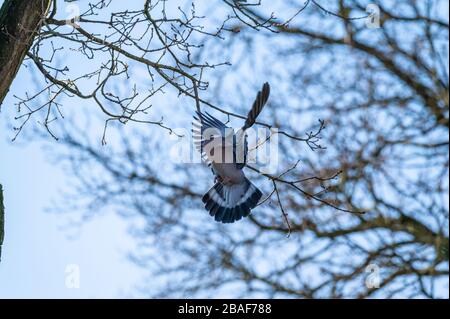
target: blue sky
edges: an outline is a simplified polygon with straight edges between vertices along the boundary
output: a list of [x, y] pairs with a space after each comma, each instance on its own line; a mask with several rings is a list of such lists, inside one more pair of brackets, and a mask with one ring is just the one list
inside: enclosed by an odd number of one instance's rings
[[[69, 182], [70, 176], [64, 174], [61, 167], [51, 162], [44, 152], [42, 142], [27, 142], [25, 138], [19, 138], [17, 142], [10, 143], [13, 133], [7, 121], [11, 116], [15, 100], [13, 94], [22, 94], [27, 88], [30, 79], [26, 69], [22, 68], [14, 82], [11, 91], [2, 106], [0, 117], [0, 181], [4, 189], [6, 212], [6, 221], [5, 238], [0, 266], [0, 298], [26, 297], [41, 298], [61, 297], [66, 298], [93, 297], [97, 298], [130, 296], [135, 293], [133, 287], [141, 277], [142, 271], [127, 259], [127, 253], [132, 249], [133, 241], [127, 233], [127, 226], [123, 220], [113, 214], [105, 214], [78, 228], [68, 228], [69, 216], [46, 212], [51, 203], [61, 197], [61, 192]], [[80, 275], [80, 289], [66, 289], [66, 267], [72, 264], [79, 265]], [[57, 142], [53, 140], [53, 147], [57, 147]]]
[[[67, 228], [67, 217], [46, 212], [49, 203], [57, 198], [59, 192], [69, 180], [57, 166], [49, 164], [39, 143], [16, 146], [8, 142], [8, 134], [5, 134], [4, 115], [2, 113], [2, 129], [0, 133], [0, 180], [3, 185], [5, 194], [6, 218], [5, 239], [0, 266], [0, 298], [25, 297], [41, 298], [60, 297], [68, 298], [89, 297], [98, 298], [128, 296], [132, 293], [130, 289], [140, 277], [140, 270], [126, 259], [126, 255], [132, 244], [123, 221], [113, 214], [106, 214], [86, 224], [81, 228]], [[80, 265], [80, 289], [66, 289], [66, 267], [72, 264]], [[21, 81], [15, 81], [14, 90], [21, 90]], [[10, 106], [6, 102], [3, 107]]]

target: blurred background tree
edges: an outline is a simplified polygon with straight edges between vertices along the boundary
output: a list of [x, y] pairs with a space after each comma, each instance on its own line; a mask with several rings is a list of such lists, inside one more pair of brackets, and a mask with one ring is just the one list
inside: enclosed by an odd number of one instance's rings
[[[448, 295], [448, 210], [448, 128], [449, 124], [448, 73], [448, 4], [444, 1], [210, 1], [148, 1], [124, 5], [120, 2], [104, 1], [72, 7], [80, 12], [68, 18], [58, 10], [61, 2], [57, 1], [26, 56], [40, 86], [17, 100], [18, 135], [30, 120], [41, 124], [40, 137], [50, 139], [56, 161], [71, 170], [78, 185], [54, 210], [76, 212], [84, 222], [106, 209], [133, 221], [132, 232], [138, 244], [131, 258], [149, 271], [149, 280], [143, 281], [141, 289], [150, 296], [171, 297], [212, 297], [226, 294], [237, 297], [363, 298], [370, 297], [442, 297]], [[257, 89], [267, 80], [272, 84], [272, 94], [258, 126], [279, 128], [278, 172], [270, 176], [247, 170], [267, 196], [249, 218], [233, 225], [216, 224], [204, 210], [200, 198], [212, 183], [212, 175], [205, 166], [173, 161], [173, 143], [187, 139], [177, 128], [188, 128], [197, 105], [234, 124], [246, 113]], [[72, 117], [65, 104], [74, 99], [87, 107]]]

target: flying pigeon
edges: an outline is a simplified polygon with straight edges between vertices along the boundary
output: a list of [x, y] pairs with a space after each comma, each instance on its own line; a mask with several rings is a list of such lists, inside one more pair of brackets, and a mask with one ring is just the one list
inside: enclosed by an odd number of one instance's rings
[[246, 164], [248, 150], [246, 130], [252, 126], [269, 98], [270, 90], [269, 84], [265, 83], [262, 89], [257, 95], [252, 107], [247, 116], [244, 126], [235, 132], [233, 128], [228, 127], [222, 122], [206, 112], [196, 111], [198, 117], [194, 116], [193, 129], [193, 136], [194, 144], [201, 154], [204, 161], [210, 166], [215, 177], [215, 184], [202, 198], [205, 208], [216, 221], [224, 223], [232, 223], [249, 215], [251, 211], [258, 203], [262, 195], [261, 191], [246, 178], [243, 169]]

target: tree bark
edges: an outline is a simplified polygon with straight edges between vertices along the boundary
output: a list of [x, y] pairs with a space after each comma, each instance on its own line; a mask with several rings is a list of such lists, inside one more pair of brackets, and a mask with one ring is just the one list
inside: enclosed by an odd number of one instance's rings
[[2, 104], [26, 54], [32, 43], [33, 39], [40, 27], [51, 0], [5, 0], [0, 10], [0, 105]]

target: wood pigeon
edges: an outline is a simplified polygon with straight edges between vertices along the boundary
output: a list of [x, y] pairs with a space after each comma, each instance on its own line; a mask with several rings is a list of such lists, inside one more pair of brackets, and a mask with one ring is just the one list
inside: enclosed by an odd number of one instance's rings
[[235, 132], [233, 128], [228, 127], [222, 122], [209, 114], [198, 111], [193, 123], [193, 138], [195, 146], [200, 152], [204, 161], [210, 166], [215, 177], [215, 184], [202, 198], [205, 208], [216, 221], [224, 223], [232, 223], [249, 215], [251, 210], [256, 206], [262, 195], [261, 191], [248, 180], [243, 171], [246, 164], [248, 150], [246, 130], [252, 126], [269, 98], [270, 90], [269, 84], [265, 83], [262, 89], [257, 95], [252, 107], [247, 116], [244, 126]]

